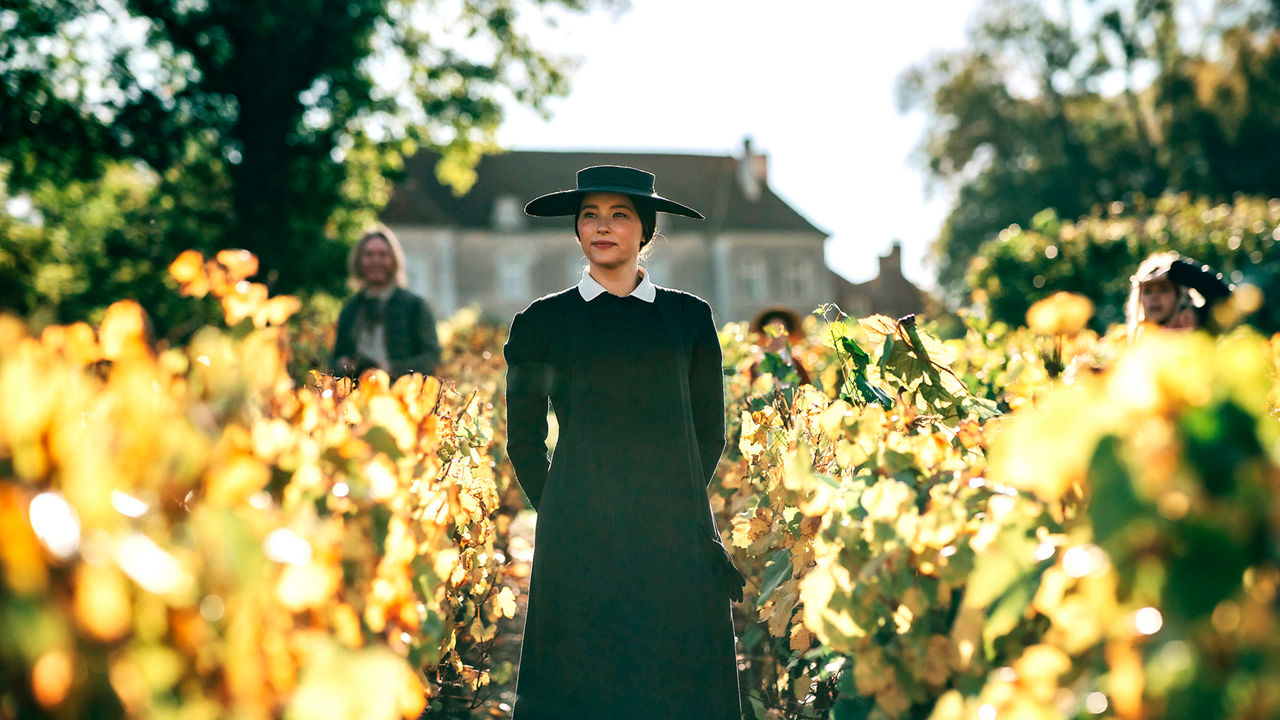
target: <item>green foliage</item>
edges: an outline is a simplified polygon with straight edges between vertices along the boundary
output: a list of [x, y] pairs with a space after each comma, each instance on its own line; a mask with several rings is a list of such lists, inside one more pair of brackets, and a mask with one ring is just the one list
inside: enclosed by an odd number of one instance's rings
[[1130, 289], [1129, 279], [1139, 263], [1152, 252], [1174, 250], [1212, 267], [1234, 284], [1250, 284], [1260, 289], [1266, 302], [1245, 320], [1266, 334], [1280, 331], [1280, 251], [1280, 201], [1238, 196], [1231, 204], [1215, 204], [1181, 195], [1166, 195], [1151, 201], [1144, 200], [1127, 207], [1115, 202], [1109, 209], [1069, 223], [1048, 210], [1037, 215], [1029, 227], [1010, 226], [994, 240], [982, 246], [971, 266], [968, 282], [983, 300], [991, 320], [1012, 324], [1023, 323], [1031, 303], [1056, 291], [1078, 292], [1093, 301], [1097, 309], [1093, 324], [1098, 331], [1125, 320], [1125, 305]]
[[147, 309], [155, 338], [186, 337], [198, 327], [222, 317], [216, 303], [182, 300], [166, 280], [165, 268], [174, 255], [167, 252], [162, 222], [173, 218], [160, 208], [164, 198], [155, 175], [134, 165], [111, 163], [97, 179], [42, 183], [27, 195], [33, 210], [17, 218], [0, 206], [0, 272], [5, 290], [0, 291], [0, 308], [24, 317], [34, 327], [85, 320], [98, 322], [107, 306], [119, 299], [132, 299]]
[[[170, 259], [182, 250], [250, 249], [261, 259], [262, 279], [278, 292], [341, 291], [346, 246], [382, 205], [404, 156], [423, 146], [442, 151], [450, 177], [465, 184], [465, 166], [492, 145], [505, 99], [539, 108], [545, 98], [566, 92], [565, 62], [536, 49], [518, 29], [531, 16], [559, 8], [584, 10], [585, 0], [447, 2], [395, 0], [239, 0], [195, 4], [178, 0], [110, 0], [104, 3], [28, 0], [0, 7], [0, 168], [7, 168], [8, 194], [63, 192], [69, 185], [97, 180], [115, 161], [145, 167], [154, 176], [151, 199], [141, 208], [122, 208], [123, 224], [146, 236], [157, 257]], [[64, 243], [78, 248], [96, 242], [67, 228]], [[163, 266], [152, 257], [140, 280], [161, 278]], [[57, 207], [39, 206], [48, 227], [59, 221]], [[132, 249], [103, 258], [107, 264], [131, 262]], [[36, 257], [36, 266], [60, 261], [57, 249]]]
[[983, 244], [1014, 223], [1026, 227], [1042, 209], [1051, 209], [1064, 219], [1087, 215], [1097, 206], [1170, 192], [1187, 192], [1221, 202], [1239, 193], [1272, 197], [1280, 195], [1280, 176], [1267, 170], [1280, 162], [1280, 50], [1280, 12], [1267, 0], [1221, 3], [1160, 0], [1073, 1], [1051, 6], [1025, 0], [985, 3], [970, 29], [968, 48], [936, 57], [904, 74], [898, 88], [902, 108], [925, 110], [929, 124], [920, 147], [920, 158], [933, 179], [955, 190], [955, 202], [934, 246], [940, 265], [940, 283], [955, 300], [963, 295], [970, 260]]

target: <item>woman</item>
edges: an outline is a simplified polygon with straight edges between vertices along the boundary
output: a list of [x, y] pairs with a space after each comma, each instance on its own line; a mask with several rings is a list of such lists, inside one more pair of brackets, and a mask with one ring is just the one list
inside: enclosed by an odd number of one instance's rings
[[1232, 294], [1231, 287], [1207, 265], [1200, 265], [1174, 252], [1159, 252], [1148, 256], [1139, 266], [1130, 281], [1131, 289], [1126, 308], [1127, 323], [1132, 337], [1141, 324], [1152, 324], [1171, 329], [1214, 329], [1216, 325], [1212, 313], [1213, 305]]
[[349, 283], [359, 291], [344, 304], [339, 316], [331, 364], [335, 374], [357, 378], [367, 369], [380, 368], [394, 379], [412, 372], [432, 374], [440, 360], [440, 350], [434, 318], [426, 301], [405, 289], [407, 279], [404, 269], [404, 253], [395, 235], [386, 226], [378, 225], [366, 232], [355, 245], [348, 259]]
[[811, 384], [811, 379], [806, 368], [792, 353], [792, 345], [803, 340], [802, 320], [796, 312], [784, 306], [773, 306], [762, 311], [751, 321], [750, 332], [766, 356], [751, 364], [749, 375], [753, 381], [765, 371], [786, 385]]
[[[653, 174], [631, 168], [601, 165], [579, 171], [576, 188], [535, 198], [524, 209], [531, 216], [576, 216], [575, 234], [589, 264], [576, 287], [539, 299], [514, 317], [504, 352], [507, 361], [508, 449], [518, 480], [538, 515], [528, 609], [513, 720], [617, 720], [638, 719], [740, 720], [740, 709], [730, 599], [741, 600], [742, 580], [719, 540], [705, 492], [725, 445], [723, 385], [719, 339], [708, 303], [692, 295], [656, 286], [637, 262], [655, 234], [656, 211], [702, 219], [697, 211], [656, 194]], [[550, 462], [546, 448], [548, 401], [556, 414], [560, 434]]]

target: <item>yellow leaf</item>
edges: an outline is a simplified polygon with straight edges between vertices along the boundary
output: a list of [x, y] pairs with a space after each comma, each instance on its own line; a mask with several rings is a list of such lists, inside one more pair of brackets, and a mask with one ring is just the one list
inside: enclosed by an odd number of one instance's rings
[[276, 595], [284, 606], [295, 612], [311, 608], [319, 608], [328, 603], [339, 588], [342, 578], [341, 569], [333, 565], [316, 562], [302, 564], [292, 564], [286, 565], [276, 585]]
[[807, 674], [803, 674], [795, 680], [792, 690], [793, 695], [797, 701], [804, 702], [812, 689], [813, 681], [811, 677]]
[[1027, 324], [1034, 332], [1044, 335], [1075, 335], [1085, 328], [1094, 311], [1094, 304], [1086, 297], [1077, 293], [1058, 292], [1033, 304], [1027, 311]]
[[0, 566], [3, 570], [3, 579], [9, 589], [20, 595], [42, 593], [47, 586], [48, 576], [44, 552], [28, 520], [28, 507], [29, 499], [19, 486], [11, 483], [0, 482]]
[[412, 452], [417, 442], [417, 425], [409, 416], [404, 406], [395, 396], [379, 394], [370, 399], [368, 405], [368, 417], [369, 421], [387, 430], [394, 440], [398, 449], [406, 454]]
[[1143, 706], [1143, 694], [1145, 682], [1145, 673], [1141, 652], [1128, 641], [1113, 641], [1107, 645], [1105, 652], [1106, 661], [1110, 669], [1110, 697], [1117, 717], [1129, 720], [1138, 720], [1144, 717]]
[[255, 275], [258, 271], [259, 265], [257, 257], [247, 250], [239, 249], [226, 249], [218, 252], [215, 259], [226, 269], [230, 282], [237, 282]]
[[790, 638], [789, 647], [793, 652], [799, 653], [803, 653], [808, 651], [812, 645], [814, 638], [813, 633], [803, 624], [797, 624], [792, 627]]
[[439, 578], [447, 578], [451, 576], [456, 565], [458, 565], [459, 553], [455, 548], [445, 548], [434, 554], [433, 567], [435, 575]]
[[265, 486], [269, 480], [271, 473], [269, 467], [250, 454], [237, 452], [209, 470], [206, 480], [206, 497], [211, 503], [233, 505], [242, 503]]
[[128, 584], [114, 565], [102, 564], [81, 564], [75, 570], [75, 592], [73, 610], [77, 623], [95, 638], [103, 642], [111, 642], [122, 637], [132, 628], [133, 610], [128, 590]]
[[287, 720], [395, 720], [400, 717], [409, 720], [419, 717], [426, 705], [427, 691], [417, 674], [404, 659], [385, 648], [350, 650], [333, 643], [317, 645], [304, 663], [298, 689], [291, 699], [284, 715]]
[[855, 688], [859, 694], [868, 696], [873, 695], [888, 687], [892, 680], [892, 668], [887, 665], [883, 652], [878, 646], [873, 646], [861, 649], [855, 654], [853, 665]]
[[149, 354], [149, 323], [141, 306], [137, 302], [127, 300], [115, 302], [107, 308], [100, 329], [102, 355], [108, 360], [119, 360], [144, 356]]
[[102, 355], [93, 329], [87, 323], [78, 322], [68, 326], [48, 326], [41, 333], [41, 343], [45, 346], [56, 350], [73, 363], [87, 365], [101, 359]]
[[269, 299], [253, 314], [253, 322], [256, 327], [262, 328], [271, 325], [282, 325], [291, 317], [301, 310], [301, 303], [296, 297], [288, 295], [281, 295]]
[[800, 599], [803, 604], [804, 624], [826, 645], [839, 652], [847, 652], [852, 649], [855, 640], [866, 635], [845, 608], [852, 586], [852, 581], [848, 569], [835, 564], [822, 562], [800, 581]]
[[203, 255], [195, 250], [185, 250], [168, 267], [169, 274], [179, 283], [183, 296], [203, 297], [208, 293], [210, 288]]
[[893, 522], [914, 503], [914, 493], [909, 486], [900, 481], [892, 479], [881, 479], [865, 491], [860, 498], [860, 503], [867, 512], [869, 519], [885, 522]]
[[399, 482], [396, 465], [385, 455], [379, 452], [365, 464], [364, 471], [365, 477], [369, 484], [370, 497], [377, 502], [387, 502], [395, 496], [399, 487]]
[[845, 425], [855, 419], [855, 411], [853, 406], [843, 400], [838, 399], [825, 408], [819, 415], [817, 421], [820, 428], [830, 439], [836, 439], [843, 435]]
[[1036, 702], [1047, 705], [1052, 702], [1057, 692], [1059, 677], [1071, 669], [1071, 659], [1060, 649], [1048, 644], [1038, 644], [1027, 648], [1022, 655], [1013, 665], [1018, 677], [1018, 681]]
[[331, 618], [335, 637], [346, 646], [354, 648], [364, 645], [364, 638], [359, 618], [352, 606], [346, 603], [339, 603], [333, 607]]
[[515, 596], [510, 587], [503, 587], [496, 597], [496, 604], [499, 611], [502, 616], [508, 618], [514, 618], [517, 611], [517, 605]]
[[60, 705], [68, 695], [75, 677], [75, 665], [70, 654], [60, 649], [44, 653], [32, 667], [31, 673], [33, 694], [40, 705], [47, 709], [52, 709]]
[[241, 280], [233, 285], [230, 291], [222, 296], [221, 301], [227, 325], [234, 326], [247, 318], [252, 318], [262, 309], [268, 298], [268, 292], [266, 286], [259, 283], [251, 283]]

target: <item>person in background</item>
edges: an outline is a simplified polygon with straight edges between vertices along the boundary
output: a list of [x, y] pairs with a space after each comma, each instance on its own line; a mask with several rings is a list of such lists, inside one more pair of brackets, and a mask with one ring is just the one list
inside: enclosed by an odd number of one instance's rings
[[1126, 317], [1130, 336], [1134, 336], [1139, 326], [1145, 323], [1172, 329], [1196, 329], [1217, 330], [1212, 311], [1215, 304], [1231, 295], [1232, 288], [1221, 276], [1207, 265], [1200, 264], [1175, 252], [1160, 252], [1148, 256], [1139, 266], [1131, 279], [1131, 289], [1126, 308]]
[[331, 363], [334, 375], [357, 378], [366, 370], [377, 368], [384, 370], [394, 379], [413, 372], [428, 374], [434, 373], [440, 359], [440, 349], [434, 316], [424, 300], [406, 289], [405, 256], [398, 239], [386, 226], [377, 225], [364, 233], [353, 248], [348, 260], [349, 284], [357, 291], [344, 305], [339, 316]]
[[[807, 384], [811, 382], [809, 373], [802, 363], [792, 355], [792, 345], [803, 340], [802, 320], [797, 313], [783, 306], [776, 306], [760, 311], [752, 321], [750, 330], [762, 351], [777, 358], [766, 363], [767, 357], [753, 363], [750, 370], [752, 381], [763, 372], [768, 372], [789, 384]], [[779, 361], [785, 368], [776, 367]]]

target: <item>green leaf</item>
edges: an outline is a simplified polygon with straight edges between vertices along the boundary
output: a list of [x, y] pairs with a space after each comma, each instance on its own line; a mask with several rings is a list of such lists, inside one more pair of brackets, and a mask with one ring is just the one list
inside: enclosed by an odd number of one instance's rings
[[1105, 549], [1109, 549], [1113, 539], [1125, 529], [1133, 519], [1143, 513], [1142, 505], [1132, 488], [1128, 471], [1118, 454], [1123, 440], [1111, 434], [1099, 442], [1089, 466], [1087, 477], [1091, 490], [1088, 512], [1094, 531], [1094, 542]]
[[1178, 425], [1185, 439], [1185, 456], [1188, 463], [1198, 471], [1208, 492], [1215, 497], [1224, 497], [1235, 491], [1235, 474], [1224, 469], [1238, 467], [1252, 458], [1265, 455], [1258, 441], [1254, 419], [1232, 401], [1207, 407], [1189, 409], [1180, 419]]
[[1002, 414], [993, 400], [976, 397], [965, 397], [960, 399], [958, 406], [961, 418], [972, 417], [981, 423]]
[[[832, 720], [866, 720], [872, 708], [872, 700], [856, 697], [843, 697], [835, 705], [830, 716]], [[851, 672], [845, 674], [851, 676]]]
[[758, 608], [763, 606], [770, 598], [781, 583], [791, 575], [792, 567], [790, 550], [785, 548], [776, 552], [770, 557], [762, 577], [761, 589], [756, 604]]
[[893, 408], [893, 398], [885, 391], [871, 384], [863, 371], [856, 371], [853, 379], [861, 404], [875, 403], [887, 410]]
[[376, 425], [371, 427], [362, 435], [362, 439], [369, 444], [371, 448], [386, 455], [394, 461], [403, 458], [404, 454], [399, 448], [394, 438], [387, 429], [381, 426]]
[[1212, 613], [1219, 602], [1234, 594], [1241, 585], [1244, 571], [1248, 566], [1245, 550], [1223, 530], [1199, 522], [1182, 525], [1177, 534], [1175, 555], [1170, 563], [1168, 581], [1163, 600], [1168, 611], [1188, 619], [1205, 617]]
[[1041, 582], [1043, 568], [1049, 565], [1045, 562], [1038, 571], [1024, 574], [1017, 578], [1013, 585], [1000, 597], [990, 609], [983, 627], [984, 647], [989, 658], [994, 655], [993, 643], [1015, 629], [1020, 623], [1027, 608], [1033, 600]]
[[871, 356], [855, 341], [851, 338], [847, 337], [841, 337], [840, 341], [842, 349], [849, 354], [851, 359], [854, 363], [855, 367], [861, 370], [866, 368], [870, 364], [872, 360]]

